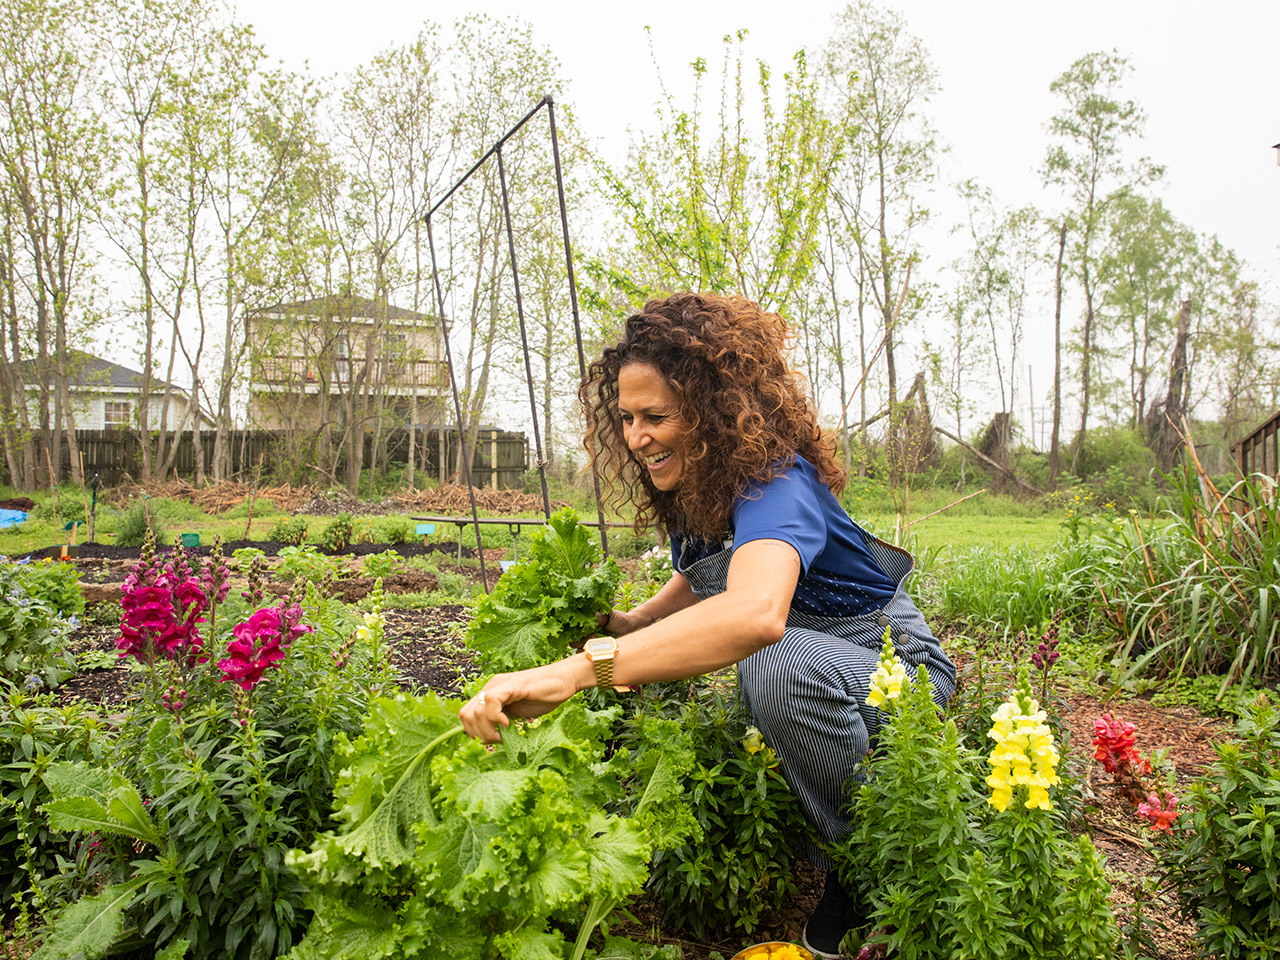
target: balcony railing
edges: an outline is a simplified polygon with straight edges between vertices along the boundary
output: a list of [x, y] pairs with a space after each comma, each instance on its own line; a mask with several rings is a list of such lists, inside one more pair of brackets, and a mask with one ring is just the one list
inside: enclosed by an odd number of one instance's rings
[[[432, 390], [444, 390], [448, 383], [447, 365], [442, 361], [426, 360], [412, 361], [384, 358], [374, 358], [369, 361], [370, 368], [366, 382], [369, 386], [393, 389], [407, 389], [415, 386]], [[320, 384], [320, 369], [314, 358], [298, 356], [269, 356], [259, 358], [255, 362], [251, 379], [255, 384], [302, 387]], [[331, 361], [327, 377], [330, 391], [335, 392], [349, 385], [364, 372], [365, 358], [340, 358]]]
[[1256, 473], [1264, 474], [1274, 477], [1280, 477], [1280, 411], [1267, 420], [1234, 447], [1234, 452], [1237, 465], [1244, 477]]

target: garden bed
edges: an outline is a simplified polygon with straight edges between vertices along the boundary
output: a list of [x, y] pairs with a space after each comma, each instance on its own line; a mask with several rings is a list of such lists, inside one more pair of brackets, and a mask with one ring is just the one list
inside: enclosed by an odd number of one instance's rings
[[[1089, 771], [1085, 781], [1085, 828], [1107, 859], [1108, 876], [1113, 885], [1112, 903], [1122, 918], [1130, 915], [1135, 897], [1142, 896], [1141, 880], [1153, 875], [1155, 864], [1150, 844], [1153, 833], [1092, 758], [1093, 721], [1107, 709], [1117, 710], [1138, 727], [1138, 747], [1145, 752], [1160, 748], [1167, 749], [1182, 787], [1214, 759], [1213, 743], [1225, 736], [1228, 724], [1200, 716], [1190, 709], [1161, 707], [1137, 698], [1116, 706], [1084, 693], [1073, 693], [1062, 712], [1071, 727], [1071, 744], [1066, 761], [1074, 771]], [[474, 677], [476, 670], [458, 639], [470, 616], [467, 608], [456, 603], [421, 609], [387, 609], [386, 637], [391, 647], [393, 663], [406, 688], [457, 696], [462, 678]], [[1148, 898], [1143, 910], [1147, 931], [1163, 960], [1191, 960], [1198, 955], [1193, 926], [1177, 923], [1171, 898], [1159, 893]], [[821, 892], [822, 874], [802, 862], [797, 868], [801, 888], [779, 911], [765, 917], [757, 939], [799, 940], [805, 920]], [[655, 936], [681, 945], [684, 960], [711, 960], [717, 953], [726, 958], [746, 944], [741, 937], [712, 942], [682, 939], [677, 933], [665, 931], [654, 906], [643, 900], [635, 908], [635, 922], [618, 931], [644, 940]], [[110, 706], [127, 702], [136, 676], [121, 662], [109, 668], [80, 672], [60, 688], [61, 696]], [[90, 617], [76, 636], [76, 652], [95, 651], [114, 654], [115, 624], [93, 623]], [[463, 567], [473, 577], [479, 570]]]

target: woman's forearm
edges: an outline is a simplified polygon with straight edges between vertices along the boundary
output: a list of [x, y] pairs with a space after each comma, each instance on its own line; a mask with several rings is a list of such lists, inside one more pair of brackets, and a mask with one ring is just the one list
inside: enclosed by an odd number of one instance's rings
[[[757, 541], [746, 545], [735, 554], [726, 591], [699, 602], [684, 579], [664, 597], [665, 588], [636, 612], [663, 611], [650, 624], [637, 627], [622, 639], [614, 661], [613, 678], [619, 686], [688, 678], [717, 670], [739, 661], [781, 638], [800, 570], [799, 559], [792, 546], [778, 541]], [[574, 672], [592, 685], [592, 675]]]

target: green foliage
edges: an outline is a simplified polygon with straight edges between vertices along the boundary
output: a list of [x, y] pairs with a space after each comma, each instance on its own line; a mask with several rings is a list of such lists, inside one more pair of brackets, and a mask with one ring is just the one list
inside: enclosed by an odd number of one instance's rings
[[1234, 742], [1214, 745], [1219, 757], [1182, 798], [1184, 814], [1191, 814], [1185, 833], [1169, 838], [1160, 856], [1161, 869], [1176, 890], [1185, 916], [1197, 924], [1204, 953], [1228, 960], [1240, 960], [1280, 956], [1280, 849], [1276, 846], [1280, 827], [1280, 712], [1269, 706], [1257, 706], [1237, 722]]
[[[1086, 433], [1076, 458], [1073, 472], [1082, 479], [1093, 480], [1106, 477], [1112, 471], [1138, 485], [1149, 476], [1156, 466], [1155, 456], [1135, 430], [1121, 428], [1095, 428]], [[1114, 478], [1110, 482], [1114, 484], [1120, 482]]]
[[398, 544], [410, 542], [415, 536], [415, 524], [407, 518], [402, 516], [389, 516], [381, 519], [380, 525], [381, 541], [390, 544]]
[[301, 882], [283, 861], [286, 850], [328, 827], [337, 736], [359, 730], [370, 690], [393, 687], [385, 657], [373, 638], [378, 616], [376, 602], [359, 631], [349, 610], [310, 587], [301, 605], [315, 632], [301, 634], [288, 648], [286, 658], [247, 692], [222, 680], [216, 664], [235, 624], [250, 610], [240, 597], [223, 603], [204, 664], [158, 660], [145, 668], [144, 696], [130, 705], [112, 749], [87, 762], [54, 764], [44, 779], [52, 798], [43, 805], [53, 829], [76, 833], [84, 850], [95, 836], [102, 838], [94, 859], [106, 889], [74, 903], [54, 920], [41, 955], [46, 960], [97, 955], [94, 948], [128, 942], [149, 955], [164, 951], [193, 958], [267, 958], [289, 951], [306, 921]]
[[690, 740], [695, 763], [680, 789], [694, 816], [699, 830], [688, 842], [656, 853], [649, 888], [663, 912], [665, 920], [705, 940], [729, 931], [748, 935], [758, 928], [764, 915], [781, 907], [786, 898], [796, 892], [794, 861], [808, 833], [797, 799], [781, 776], [778, 756], [749, 725], [739, 703], [725, 695], [718, 685], [697, 685], [685, 702], [644, 704], [632, 722], [644, 725], [656, 712], [676, 713], [678, 729]]
[[265, 518], [282, 513], [273, 500], [263, 497], [256, 497], [251, 501], [247, 498], [225, 512], [221, 514], [222, 519], [227, 520], [247, 518], [251, 516], [255, 518]]
[[384, 577], [390, 575], [402, 566], [404, 560], [395, 550], [388, 550], [378, 554], [371, 554], [364, 557], [362, 563], [362, 572], [365, 577]]
[[306, 518], [299, 516], [283, 517], [276, 521], [265, 536], [268, 541], [293, 545], [301, 545], [306, 539], [308, 528]]
[[109, 736], [101, 726], [97, 714], [81, 701], [57, 707], [50, 695], [28, 696], [12, 685], [5, 684], [6, 691], [0, 703], [0, 903], [5, 911], [28, 896], [35, 895], [42, 906], [51, 899], [50, 886], [65, 873], [64, 862], [74, 857], [74, 847], [63, 837], [57, 837], [38, 814], [36, 809], [52, 799], [43, 776], [56, 761], [98, 760], [108, 748]]
[[0, 558], [0, 677], [13, 679], [35, 688], [56, 686], [74, 672], [74, 662], [66, 647], [66, 637], [78, 624], [78, 614], [83, 612], [84, 604], [74, 565], [61, 563], [20, 561], [15, 563]]
[[[1020, 795], [1001, 813], [985, 801], [983, 754], [962, 744], [955, 721], [942, 721], [933, 702], [927, 673], [920, 667], [913, 685], [904, 685], [899, 700], [886, 703], [890, 717], [853, 793], [850, 831], [832, 850], [842, 882], [874, 907], [873, 926], [882, 931], [870, 939], [887, 944], [890, 955], [908, 960], [1007, 960], [1111, 958], [1119, 933], [1106, 901], [1110, 891], [1097, 853], [1088, 838], [1072, 841], [1060, 815], [1027, 807]], [[951, 909], [937, 910], [938, 901]]]
[[1152, 703], [1161, 706], [1189, 706], [1201, 716], [1224, 716], [1239, 717], [1247, 715], [1260, 698], [1265, 702], [1270, 702], [1272, 694], [1264, 688], [1260, 689], [1248, 684], [1235, 684], [1223, 691], [1220, 677], [1210, 675], [1197, 677], [1178, 676], [1134, 685], [1142, 692], [1149, 695]]
[[348, 550], [354, 539], [354, 523], [350, 513], [339, 513], [322, 531], [319, 538], [320, 547], [331, 553], [343, 553]]
[[[464, 956], [519, 960], [585, 956], [587, 938], [616, 905], [641, 890], [655, 839], [645, 824], [672, 822], [651, 812], [678, 802], [679, 767], [660, 750], [632, 818], [609, 813], [631, 768], [625, 753], [606, 761], [603, 746], [617, 711], [592, 712], [578, 698], [535, 723], [506, 728], [502, 744], [492, 750], [460, 735], [456, 701], [401, 695], [374, 701], [362, 736], [342, 748], [343, 765], [335, 805], [340, 828], [317, 837], [309, 852], [290, 854], [289, 861], [313, 890], [308, 902], [315, 914], [306, 937], [291, 956], [296, 960], [348, 956], [356, 949], [366, 958]], [[578, 928], [572, 946], [564, 931]]]
[[744, 132], [749, 125], [743, 46], [745, 31], [726, 36], [719, 125], [707, 137], [699, 98], [709, 69], [702, 57], [693, 62], [694, 102], [684, 111], [668, 100], [661, 112], [662, 130], [632, 151], [624, 176], [599, 163], [597, 168], [613, 206], [630, 230], [634, 253], [629, 262], [590, 261], [583, 272], [597, 284], [599, 299], [617, 293], [638, 302], [657, 292], [684, 289], [715, 291], [750, 289], [755, 298], [775, 309], [795, 299], [816, 264], [819, 232], [843, 131], [818, 107], [818, 79], [810, 73], [804, 51], [795, 53], [791, 68], [781, 75], [782, 101], [775, 106], [774, 93], [779, 83], [766, 63], [758, 63], [756, 84], [761, 113], [758, 142], [765, 148], [755, 152]]
[[121, 513], [115, 525], [115, 545], [125, 547], [141, 547], [149, 530], [157, 543], [166, 541], [167, 526], [157, 509], [155, 501], [144, 498], [134, 502], [130, 507]]
[[335, 577], [341, 572], [341, 564], [337, 559], [323, 555], [312, 545], [282, 547], [277, 554], [278, 563], [274, 570], [275, 576], [279, 579], [295, 583], [315, 583], [326, 577]]
[[1069, 616], [1087, 612], [1095, 596], [1095, 576], [1099, 569], [1099, 544], [1088, 539], [1051, 551], [1033, 551], [1020, 548], [1001, 550], [979, 547], [951, 560], [932, 589], [943, 616], [1014, 632], [1025, 629], [1038, 632], [1061, 610]]
[[232, 555], [232, 566], [239, 572], [244, 575], [248, 574], [255, 560], [261, 564], [265, 557], [265, 552], [260, 549], [251, 547], [237, 548]]
[[571, 508], [566, 508], [553, 515], [546, 524], [531, 536], [528, 558], [505, 572], [492, 592], [478, 600], [466, 636], [467, 645], [476, 651], [483, 669], [496, 671], [526, 668], [565, 656], [570, 644], [598, 631], [597, 615], [608, 610], [621, 575], [613, 558], [601, 562], [601, 549]]

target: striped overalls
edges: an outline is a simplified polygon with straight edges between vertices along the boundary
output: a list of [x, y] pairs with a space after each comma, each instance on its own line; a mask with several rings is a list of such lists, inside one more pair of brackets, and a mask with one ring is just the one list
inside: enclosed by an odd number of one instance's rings
[[[956, 688], [956, 670], [902, 585], [914, 565], [910, 554], [878, 539], [858, 528], [875, 560], [897, 586], [893, 598], [880, 610], [855, 617], [825, 618], [791, 611], [783, 638], [738, 663], [739, 687], [755, 724], [782, 761], [783, 772], [820, 840], [830, 842], [849, 831], [845, 809], [848, 782], [881, 725], [880, 710], [867, 704], [870, 677], [878, 665], [885, 627], [890, 626], [896, 654], [905, 664], [912, 679], [919, 664], [925, 665], [937, 704], [944, 707]], [[700, 599], [724, 592], [733, 543], [730, 539], [720, 551], [678, 570]], [[820, 867], [831, 866], [825, 855], [813, 850], [809, 857]]]

